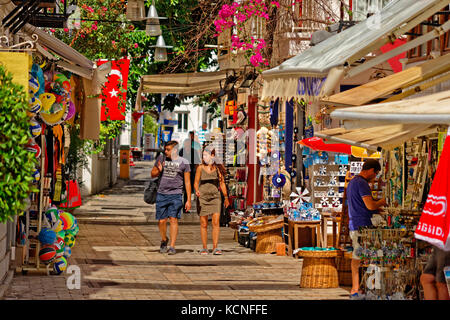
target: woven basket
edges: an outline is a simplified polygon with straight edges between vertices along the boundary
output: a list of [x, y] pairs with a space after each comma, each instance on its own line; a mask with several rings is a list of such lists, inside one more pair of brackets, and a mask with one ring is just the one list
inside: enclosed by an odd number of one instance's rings
[[300, 251], [300, 255], [304, 256], [300, 282], [300, 288], [338, 288], [339, 284], [338, 275], [335, 258], [337, 255], [337, 251]]
[[352, 284], [351, 262], [351, 256], [349, 259], [347, 255], [341, 255], [343, 256], [338, 256], [336, 259], [337, 268], [339, 281], [339, 285], [346, 286], [351, 286]]
[[265, 232], [258, 232], [257, 236], [255, 252], [258, 253], [272, 253], [277, 251], [277, 247], [276, 249], [277, 243], [278, 243], [284, 242], [283, 241], [281, 233], [281, 227], [278, 227], [280, 228], [270, 230]]
[[[259, 233], [264, 232], [265, 232], [282, 228], [284, 224], [284, 220], [279, 218], [281, 217], [279, 216], [263, 216], [265, 217], [256, 218], [247, 223], [247, 225], [250, 231], [258, 233], [258, 237], [259, 237]], [[263, 221], [263, 224], [256, 224], [260, 222], [261, 221]]]

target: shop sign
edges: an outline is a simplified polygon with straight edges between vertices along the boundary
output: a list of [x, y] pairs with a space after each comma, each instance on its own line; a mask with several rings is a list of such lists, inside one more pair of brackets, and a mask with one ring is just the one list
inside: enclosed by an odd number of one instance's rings
[[359, 174], [361, 172], [364, 162], [351, 162], [350, 165], [350, 173], [355, 174]]

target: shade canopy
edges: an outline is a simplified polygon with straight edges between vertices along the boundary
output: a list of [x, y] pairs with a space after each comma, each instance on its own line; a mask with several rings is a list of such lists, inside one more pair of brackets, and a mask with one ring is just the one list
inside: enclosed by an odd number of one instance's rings
[[371, 126], [378, 126], [390, 124], [427, 125], [450, 125], [450, 90], [434, 94], [412, 99], [377, 104], [357, 107], [343, 108], [331, 112], [331, 118], [344, 120], [344, 126], [348, 129], [352, 129]]
[[391, 39], [395, 39], [419, 24], [450, 3], [450, 0], [393, 0], [379, 12], [349, 28], [325, 40], [294, 57], [285, 61], [280, 65], [263, 73], [265, 83], [261, 99], [277, 96], [307, 96], [300, 89], [299, 77], [316, 77], [321, 78], [326, 76], [330, 70], [336, 67], [348, 67], [368, 54], [379, 49]]
[[220, 90], [220, 81], [226, 78], [226, 71], [219, 71], [215, 72], [198, 72], [192, 73], [170, 74], [144, 75], [141, 80], [142, 86], [142, 93], [156, 93], [177, 94], [192, 95], [203, 94], [211, 92], [216, 92]]
[[351, 155], [355, 157], [362, 158], [380, 158], [382, 155], [378, 152], [369, 152], [367, 149], [342, 143], [326, 143], [322, 138], [318, 137], [314, 137], [310, 138], [307, 138], [297, 142], [299, 144], [310, 148], [316, 151], [321, 151], [341, 153]]
[[[432, 60], [427, 61], [421, 64], [391, 75], [336, 94], [326, 98], [320, 99], [323, 103], [339, 107], [350, 106], [360, 106], [368, 103], [376, 99], [388, 96], [399, 89], [403, 89], [412, 86], [421, 82], [450, 71], [450, 53]], [[448, 77], [442, 77], [444, 82]], [[410, 92], [414, 93], [415, 91]]]
[[428, 124], [411, 126], [412, 125], [394, 124], [360, 129], [348, 130], [344, 128], [337, 128], [320, 131], [315, 133], [315, 136], [335, 142], [341, 143], [345, 143], [371, 150], [375, 150], [379, 151], [382, 148], [387, 150], [392, 149], [413, 138], [418, 136], [431, 134], [436, 132], [436, 126]]

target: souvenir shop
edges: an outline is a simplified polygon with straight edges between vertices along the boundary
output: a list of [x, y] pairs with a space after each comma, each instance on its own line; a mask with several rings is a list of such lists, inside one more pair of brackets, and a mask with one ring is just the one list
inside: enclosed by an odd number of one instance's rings
[[[12, 48], [7, 46], [9, 40], [5, 37], [3, 45], [0, 49], [2, 64], [7, 70], [25, 79], [24, 86], [27, 90], [29, 125], [31, 136], [25, 147], [28, 152], [32, 152], [37, 159], [32, 181], [36, 192], [29, 194], [23, 214], [17, 217], [15, 231], [15, 270], [24, 274], [34, 272], [58, 275], [64, 272], [68, 266], [70, 257], [74, 248], [79, 228], [77, 221], [70, 211], [82, 204], [79, 186], [74, 173], [69, 171], [67, 164], [70, 144], [70, 128], [80, 120], [83, 95], [81, 84], [81, 77], [58, 66], [55, 59], [49, 59], [50, 53], [42, 54], [35, 48], [39, 40], [27, 41], [23, 50], [19, 44]], [[17, 61], [21, 61], [22, 68], [18, 68]]]
[[[447, 131], [443, 127], [433, 126], [410, 138], [379, 148], [355, 142], [354, 145], [337, 143], [315, 136], [313, 124], [317, 119], [302, 113], [302, 102], [275, 100], [266, 105], [258, 104], [255, 109], [258, 122], [255, 140], [258, 175], [251, 181], [247, 178], [245, 185], [260, 191], [262, 198], [253, 197], [248, 201], [245, 209], [233, 207], [229, 227], [236, 229], [236, 241], [258, 253], [274, 253], [304, 258], [300, 286], [318, 288], [344, 286], [351, 286], [351, 270], [352, 244], [348, 234], [348, 213], [346, 203], [346, 187], [353, 177], [360, 172], [364, 159], [373, 158], [379, 160], [383, 170], [370, 185], [374, 199], [386, 198], [389, 205], [373, 217], [373, 227], [361, 230], [361, 248], [359, 254], [362, 260], [361, 287], [366, 293], [366, 299], [423, 299], [423, 294], [419, 279], [432, 248], [428, 243], [415, 239], [415, 230], [419, 223], [442, 151]], [[295, 126], [299, 116], [303, 118], [303, 126]], [[299, 153], [302, 161], [296, 160]], [[233, 191], [235, 184], [229, 184]], [[368, 134], [361, 130], [360, 135]]]

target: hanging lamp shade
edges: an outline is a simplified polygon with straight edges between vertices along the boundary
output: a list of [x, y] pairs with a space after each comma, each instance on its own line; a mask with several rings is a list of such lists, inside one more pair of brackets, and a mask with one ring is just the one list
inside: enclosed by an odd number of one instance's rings
[[155, 51], [155, 61], [167, 61], [167, 49], [170, 48], [174, 48], [171, 46], [167, 46], [165, 43], [165, 41], [162, 35], [160, 35], [157, 40], [157, 42], [155, 46], [149, 46], [156, 48]]
[[128, 0], [127, 5], [126, 14], [126, 18], [131, 21], [141, 21], [146, 19], [145, 12], [145, 1], [143, 0]]
[[153, 2], [149, 9], [147, 16], [146, 23], [146, 34], [149, 36], [160, 36], [162, 33], [160, 25], [160, 20], [163, 19], [167, 19], [164, 17], [159, 17], [155, 6]]

